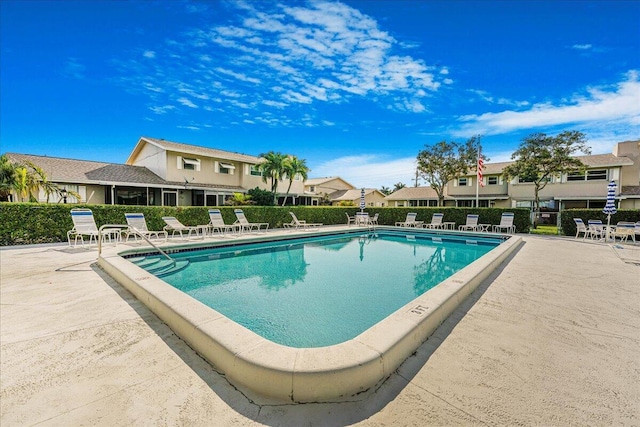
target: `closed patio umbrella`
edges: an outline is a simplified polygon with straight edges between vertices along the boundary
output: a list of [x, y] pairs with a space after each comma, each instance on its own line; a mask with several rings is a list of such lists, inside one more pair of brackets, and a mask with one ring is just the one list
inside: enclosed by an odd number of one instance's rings
[[365, 208], [366, 204], [365, 203], [365, 189], [363, 188], [361, 189], [360, 200], [360, 205], [359, 205], [361, 212], [363, 212]]
[[609, 238], [610, 227], [610, 223], [611, 215], [615, 214], [617, 211], [615, 204], [615, 199], [616, 183], [612, 180], [607, 187], [607, 199], [606, 204], [603, 210], [603, 213], [607, 214], [607, 221], [606, 238], [607, 242]]

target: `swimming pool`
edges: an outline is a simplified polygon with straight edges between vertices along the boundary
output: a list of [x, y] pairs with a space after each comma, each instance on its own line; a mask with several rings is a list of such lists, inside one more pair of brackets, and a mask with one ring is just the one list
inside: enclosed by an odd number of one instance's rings
[[[253, 332], [219, 312], [207, 306], [129, 261], [124, 256], [148, 256], [148, 248], [122, 250], [121, 246], [104, 250], [98, 260], [99, 266], [134, 295], [236, 387], [257, 402], [287, 401], [293, 403], [361, 400], [367, 397], [367, 392], [376, 389], [414, 352], [472, 291], [496, 269], [523, 242], [519, 236], [511, 236], [502, 243], [478, 259], [412, 300], [352, 339], [331, 346], [295, 348], [278, 344]], [[204, 242], [205, 246], [231, 246], [241, 243], [256, 243], [335, 234], [347, 236], [358, 234], [357, 230], [344, 226], [311, 232], [279, 231], [265, 235]], [[420, 237], [431, 236], [436, 240], [451, 237], [468, 240], [470, 245], [490, 235], [483, 233], [458, 233], [443, 231], [410, 230], [410, 234]], [[164, 248], [173, 255], [181, 251], [198, 251], [203, 244], [189, 243]], [[379, 227], [377, 231], [397, 231], [395, 227]], [[362, 256], [366, 259], [368, 255], [366, 245]]]
[[[242, 244], [175, 253], [171, 256], [180, 262], [188, 261], [185, 267], [158, 274], [164, 281], [261, 336], [279, 344], [299, 348], [335, 345], [353, 338], [497, 246], [502, 240], [488, 238], [472, 239], [401, 233], [390, 231], [371, 232], [364, 231], [358, 234], [301, 238], [276, 242]], [[159, 269], [157, 265], [162, 256], [133, 257], [133, 262], [151, 272]]]

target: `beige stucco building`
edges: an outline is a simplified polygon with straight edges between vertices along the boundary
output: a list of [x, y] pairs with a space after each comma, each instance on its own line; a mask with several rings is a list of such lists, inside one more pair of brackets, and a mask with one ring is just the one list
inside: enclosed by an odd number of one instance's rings
[[[611, 180], [617, 184], [616, 197], [618, 209], [640, 209], [640, 141], [627, 141], [616, 144], [611, 154], [588, 155], [578, 157], [587, 167], [585, 172], [568, 173], [553, 177], [539, 195], [544, 218], [548, 218], [548, 222], [555, 222], [557, 213], [565, 209], [578, 208], [603, 208], [606, 202], [607, 186]], [[504, 168], [513, 162], [486, 163], [483, 172], [483, 186], [478, 185], [476, 170], [472, 170], [467, 174], [449, 182], [445, 188], [444, 206], [472, 207], [476, 206], [476, 191], [479, 207], [532, 207], [534, 199], [534, 188], [531, 182], [523, 182], [517, 177], [507, 180], [503, 174]], [[429, 187], [402, 188], [385, 198], [391, 206], [437, 206], [437, 196], [434, 190]]]

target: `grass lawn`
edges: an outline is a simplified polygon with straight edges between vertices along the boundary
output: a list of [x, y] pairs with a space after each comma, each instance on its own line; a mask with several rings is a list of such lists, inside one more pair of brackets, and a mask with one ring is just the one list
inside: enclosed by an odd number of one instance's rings
[[538, 225], [538, 227], [534, 229], [535, 228], [531, 228], [530, 231], [531, 234], [552, 235], [557, 235], [558, 233], [558, 227], [554, 225]]

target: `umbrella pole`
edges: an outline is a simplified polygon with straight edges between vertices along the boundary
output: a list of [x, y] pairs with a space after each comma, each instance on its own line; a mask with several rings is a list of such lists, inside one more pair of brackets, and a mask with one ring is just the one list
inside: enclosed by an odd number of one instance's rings
[[607, 227], [605, 237], [605, 243], [609, 241], [610, 225], [610, 219], [611, 215], [609, 213], [607, 216]]

